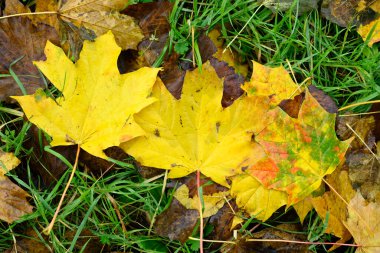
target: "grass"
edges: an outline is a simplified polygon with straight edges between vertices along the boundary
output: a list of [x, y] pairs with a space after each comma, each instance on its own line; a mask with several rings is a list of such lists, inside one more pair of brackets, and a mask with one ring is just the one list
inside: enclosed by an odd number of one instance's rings
[[[194, 47], [195, 59], [199, 65], [201, 61], [196, 38], [203, 32], [219, 27], [228, 47], [237, 52], [242, 63], [250, 64], [251, 59], [272, 66], [283, 65], [288, 70], [293, 72], [298, 83], [310, 77], [310, 83], [327, 92], [337, 103], [339, 107], [353, 103], [379, 99], [380, 93], [380, 54], [378, 45], [369, 48], [352, 27], [342, 28], [322, 18], [316, 10], [297, 17], [291, 11], [275, 14], [251, 0], [219, 1], [208, 0], [200, 1], [180, 1], [176, 0], [170, 17], [171, 29], [166, 53], [175, 50], [184, 55]], [[184, 244], [157, 236], [153, 233], [149, 235], [149, 220], [156, 212], [160, 213], [169, 205], [171, 196], [169, 190], [159, 205], [163, 183], [162, 178], [149, 182], [142, 178], [131, 160], [118, 162], [115, 166], [115, 170], [99, 178], [89, 173], [81, 166], [75, 175], [52, 234], [48, 238], [40, 232], [50, 222], [69, 176], [68, 170], [58, 182], [49, 187], [43, 185], [40, 178], [35, 176], [28, 159], [34, 150], [25, 148], [30, 123], [23, 122], [19, 109], [14, 105], [2, 104], [0, 108], [2, 150], [12, 152], [25, 160], [18, 171], [10, 173], [11, 179], [26, 190], [31, 196], [31, 204], [35, 207], [33, 214], [25, 216], [18, 221], [11, 224], [0, 222], [0, 252], [11, 248], [16, 237], [27, 237], [27, 231], [34, 231], [39, 241], [57, 252], [85, 252], [85, 248], [91, 246], [98, 237], [105, 252], [112, 250], [127, 252], [197, 252], [196, 244], [190, 240]], [[326, 227], [326, 221], [320, 220], [313, 211], [307, 216], [302, 233], [311, 241], [333, 241], [332, 236], [324, 234]], [[246, 220], [244, 226], [239, 232], [243, 235], [251, 235], [250, 229], [259, 224], [259, 228], [272, 227], [285, 222], [298, 222], [290, 210], [285, 214], [277, 212], [266, 224], [252, 218]], [[317, 252], [328, 251], [322, 246], [311, 246], [310, 250]], [[354, 112], [363, 112], [368, 110], [370, 106], [359, 106]], [[127, 229], [125, 233], [116, 210], [118, 210]], [[354, 252], [354, 248], [341, 248], [339, 252]], [[56, 154], [59, 159], [72, 166], [64, 157]], [[161, 65], [164, 57], [160, 57], [154, 65]], [[210, 247], [211, 243], [206, 243], [206, 248]]]

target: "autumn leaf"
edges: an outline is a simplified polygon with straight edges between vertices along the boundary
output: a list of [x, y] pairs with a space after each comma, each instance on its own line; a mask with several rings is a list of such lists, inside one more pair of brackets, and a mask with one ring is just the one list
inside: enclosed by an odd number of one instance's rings
[[333, 22], [345, 27], [351, 24], [355, 25], [358, 27], [357, 31], [365, 41], [370, 34], [371, 36], [367, 44], [371, 47], [376, 42], [380, 41], [380, 20], [379, 16], [380, 10], [380, 0], [330, 0], [323, 4], [321, 10], [322, 15]]
[[[204, 204], [203, 217], [206, 218], [216, 214], [218, 210], [222, 208], [225, 203], [225, 198], [230, 193], [227, 191], [220, 191], [222, 192], [217, 192], [210, 195], [203, 195], [203, 202]], [[199, 210], [199, 204], [200, 202], [198, 194], [191, 198], [189, 195], [189, 189], [186, 184], [183, 184], [175, 191], [173, 196], [184, 206], [188, 209], [194, 209]]]
[[335, 133], [335, 115], [326, 112], [312, 96], [306, 90], [306, 96], [299, 113], [298, 119], [294, 119], [288, 116], [285, 112], [278, 108], [271, 110], [275, 115], [275, 121], [270, 124], [255, 137], [255, 141], [264, 149], [267, 155], [265, 158], [260, 159], [247, 170], [267, 188], [286, 191], [288, 195], [288, 205], [294, 204], [308, 196], [319, 187], [324, 176], [332, 173], [342, 160], [351, 140], [341, 142], [337, 137]]
[[[9, 74], [10, 64], [19, 59], [11, 68], [18, 77], [24, 86], [27, 93], [33, 93], [38, 88], [44, 86], [43, 80], [40, 75], [37, 68], [32, 64], [32, 60], [41, 60], [43, 57], [43, 49], [48, 39], [55, 44], [59, 43], [58, 35], [53, 28], [43, 24], [39, 24], [33, 25], [31, 21], [26, 17], [14, 17], [0, 20], [0, 70], [0, 74]], [[22, 91], [13, 78], [13, 77], [0, 77], [0, 102], [12, 95], [22, 95]], [[7, 15], [30, 12], [30, 10], [17, 0], [7, 0], [4, 14]]]
[[371, 21], [369, 23], [363, 24], [360, 25], [357, 31], [365, 41], [367, 40], [368, 36], [371, 36], [369, 40], [368, 44], [370, 47], [375, 43], [380, 41], [380, 15], [379, 17], [380, 11], [380, 1], [374, 1], [374, 3], [373, 4], [369, 6], [370, 13], [374, 13], [372, 14], [377, 18], [375, 18]]
[[11, 223], [19, 219], [23, 215], [31, 213], [33, 208], [26, 199], [30, 195], [15, 184], [5, 176], [6, 173], [19, 165], [20, 161], [11, 153], [6, 153], [0, 150], [0, 208], [0, 219], [9, 223]]
[[60, 7], [55, 0], [37, 0], [36, 5], [36, 11], [42, 12], [47, 11], [57, 12], [58, 15], [36, 15], [30, 18], [36, 22], [42, 22], [55, 27], [58, 32], [61, 28], [58, 20], [62, 20], [67, 23], [72, 23], [78, 27], [82, 26], [94, 32], [98, 36], [104, 34], [108, 31], [111, 30], [115, 36], [116, 41], [122, 49], [136, 49], [138, 44], [142, 39], [144, 37], [141, 30], [132, 17], [121, 14], [117, 11], [124, 9], [128, 3], [128, 1], [122, 0], [105, 0], [71, 0], [65, 1]]
[[249, 96], [258, 96], [256, 95], [266, 96], [270, 97], [272, 105], [278, 105], [282, 100], [286, 99], [290, 99], [302, 92], [302, 91], [298, 85], [294, 83], [294, 82], [286, 70], [282, 66], [274, 68], [268, 67], [253, 61], [253, 72], [250, 81], [245, 83], [241, 88], [246, 91]]
[[254, 216], [255, 218], [260, 220], [265, 221], [270, 218], [273, 213], [282, 206], [287, 205], [287, 195], [285, 192], [266, 188], [256, 179], [250, 175], [242, 174], [237, 176], [232, 179], [231, 191], [231, 195], [236, 198], [236, 202], [239, 207], [244, 209], [250, 216]]
[[62, 49], [50, 43], [46, 45], [45, 52], [47, 60], [43, 62], [35, 62], [36, 65], [57, 88], [62, 93], [61, 97], [54, 99], [49, 97], [40, 90], [33, 95], [14, 97], [20, 104], [29, 120], [48, 133], [53, 139], [51, 146], [78, 144], [89, 153], [102, 158], [106, 158], [103, 150], [111, 146], [117, 146], [123, 142], [143, 134], [142, 129], [134, 123], [133, 114], [155, 101], [149, 94], [154, 83], [159, 69], [143, 68], [131, 73], [120, 75], [117, 68], [117, 59], [121, 49], [116, 45], [113, 34], [110, 32], [97, 38], [95, 42], [86, 41], [78, 61], [74, 64], [66, 56]]
[[357, 192], [354, 197], [349, 203], [348, 210], [349, 215], [347, 221], [343, 222], [352, 235], [354, 239], [357, 244], [361, 245], [356, 252], [359, 253], [374, 253], [379, 252], [380, 248], [380, 208], [379, 204], [371, 202], [372, 203], [367, 203], [360, 193], [361, 192]]
[[[346, 203], [348, 202], [355, 196], [355, 192], [351, 185], [348, 175], [347, 171], [337, 171], [332, 174], [328, 176], [327, 181], [334, 189], [336, 192], [332, 190], [326, 192], [321, 196], [310, 199], [313, 206], [322, 220], [326, 220], [328, 215], [328, 223], [325, 232], [326, 233], [332, 234], [337, 237], [341, 238], [337, 243], [343, 243], [347, 241], [351, 238], [351, 235], [344, 225], [343, 223], [348, 217], [347, 207]], [[333, 250], [339, 246], [335, 245], [329, 250]], [[342, 198], [347, 202], [343, 202]]]
[[271, 119], [267, 112], [269, 108], [268, 97], [242, 97], [238, 99], [229, 107], [222, 109], [221, 102], [223, 91], [223, 81], [219, 79], [208, 62], [202, 65], [202, 73], [197, 70], [187, 72], [184, 82], [181, 99], [177, 100], [168, 92], [162, 83], [158, 83], [153, 92], [158, 101], [135, 116], [136, 122], [147, 132], [146, 136], [122, 144], [122, 148], [143, 165], [158, 168], [170, 170], [169, 177], [175, 178], [184, 176], [198, 170], [205, 175], [221, 185], [227, 186], [226, 177], [239, 173], [241, 168], [250, 164], [264, 154], [260, 147], [250, 139], [253, 133], [261, 131]]

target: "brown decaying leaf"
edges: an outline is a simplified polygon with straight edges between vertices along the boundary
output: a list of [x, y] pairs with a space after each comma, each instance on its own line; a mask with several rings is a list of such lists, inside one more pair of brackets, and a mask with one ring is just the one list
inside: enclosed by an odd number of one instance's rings
[[376, 0], [325, 0], [322, 4], [321, 11], [323, 16], [341, 26], [345, 27], [351, 24], [358, 26], [357, 32], [362, 36], [363, 40], [367, 40], [367, 39], [373, 28], [373, 33], [371, 39], [369, 39], [368, 44], [370, 46], [379, 41], [380, 41], [380, 1]]
[[31, 213], [33, 208], [26, 199], [30, 195], [6, 177], [5, 174], [9, 171], [15, 168], [21, 162], [11, 153], [6, 153], [0, 150], [0, 214], [0, 219], [10, 223], [18, 219], [23, 215]]
[[[155, 225], [154, 224], [155, 230], [159, 235], [167, 237], [185, 242], [192, 233], [199, 218], [199, 210], [186, 208], [175, 198], [174, 198], [169, 208], [157, 217]], [[230, 230], [234, 215], [233, 211], [236, 211], [237, 207], [234, 201], [230, 201], [230, 205], [224, 204], [222, 208], [218, 210], [218, 212], [209, 218], [209, 222], [214, 226], [214, 230], [208, 237], [208, 239], [221, 240], [226, 240], [230, 238], [233, 232]], [[168, 182], [168, 187], [172, 187], [180, 183], [185, 184], [189, 190], [189, 197], [192, 198], [197, 195], [198, 190], [196, 181], [195, 172], [183, 178], [172, 180]], [[211, 180], [207, 178], [201, 178], [201, 185], [203, 185], [203, 195], [211, 195], [228, 189], [218, 184], [205, 184]], [[230, 210], [232, 206], [234, 210]]]
[[[328, 214], [328, 222], [327, 227], [325, 232], [336, 236], [340, 238], [339, 243], [343, 243], [347, 241], [351, 238], [351, 235], [344, 225], [343, 222], [347, 219], [348, 215], [347, 208], [347, 204], [354, 196], [355, 192], [351, 185], [348, 175], [347, 171], [342, 171], [338, 169], [332, 174], [327, 176], [327, 182], [334, 188], [336, 192], [335, 192], [331, 189], [323, 194], [322, 196], [310, 199], [313, 206], [322, 220], [326, 219]], [[335, 245], [329, 250], [333, 250], [339, 246]], [[342, 198], [347, 202], [343, 202]], [[335, 193], [338, 192], [339, 196]]]
[[[49, 143], [42, 132], [33, 124], [29, 130], [27, 140], [25, 143], [25, 148], [31, 149], [32, 147], [33, 151], [31, 154], [30, 165], [31, 171], [35, 174], [40, 175], [45, 186], [48, 186], [57, 181], [65, 171], [66, 171], [67, 167], [64, 162], [56, 156], [50, 153], [43, 150], [43, 147], [48, 145]], [[76, 147], [72, 146], [59, 146], [50, 148], [64, 157], [72, 164], [74, 164]], [[40, 141], [42, 142], [42, 146], [40, 146]]]
[[[24, 233], [25, 237], [16, 237], [16, 243], [12, 248], [5, 251], [3, 252], [6, 253], [40, 253], [53, 252], [52, 248], [50, 247], [52, 246], [47, 243], [47, 237], [42, 234], [37, 234], [37, 232], [32, 228], [28, 228]], [[40, 235], [45, 241], [45, 243], [41, 242]]]
[[[371, 152], [376, 152], [376, 140], [375, 132], [377, 128], [375, 120], [373, 116], [360, 117], [358, 116], [343, 116], [339, 118], [337, 126], [337, 133], [340, 138], [345, 139], [352, 137], [356, 137], [352, 143], [351, 147], [346, 155], [345, 169], [349, 171], [349, 177], [355, 189], [359, 189], [365, 199], [372, 201], [380, 201], [380, 164], [376, 158]], [[355, 132], [355, 133], [345, 125], [348, 124]], [[362, 141], [356, 136], [360, 136], [363, 141]]]
[[[9, 74], [9, 65], [20, 57], [24, 57], [14, 65], [13, 64], [12, 69], [19, 78], [28, 93], [33, 93], [37, 88], [45, 86], [38, 69], [32, 64], [32, 60], [41, 60], [45, 57], [43, 50], [47, 40], [55, 44], [59, 44], [59, 38], [57, 32], [50, 26], [42, 24], [33, 25], [31, 21], [26, 17], [14, 17], [0, 20], [0, 74]], [[22, 95], [21, 90], [14, 79], [11, 77], [2, 77], [0, 80], [0, 101], [6, 100], [10, 95]], [[31, 11], [17, 0], [7, 0], [4, 14], [8, 15], [20, 13], [27, 13]]]
[[[303, 253], [310, 252], [308, 249], [308, 245], [291, 243], [283, 242], [271, 242], [270, 240], [272, 239], [304, 241], [307, 239], [305, 235], [297, 233], [285, 232], [288, 231], [293, 231], [297, 232], [303, 229], [295, 224], [281, 224], [277, 226], [272, 228], [266, 228], [256, 233], [252, 234], [252, 237], [240, 237], [234, 245], [230, 244], [224, 244], [221, 252], [224, 253], [268, 253], [266, 252], [285, 253], [294, 252]], [[262, 242], [248, 241], [251, 239], [268, 239], [268, 242]]]
[[346, 222], [343, 222], [352, 235], [356, 244], [362, 245], [356, 251], [356, 253], [376, 253], [380, 252], [380, 204], [371, 202], [370, 203], [366, 202], [359, 192], [357, 192], [354, 198], [350, 202], [348, 208], [349, 216]]
[[[312, 85], [311, 85], [307, 87], [309, 91], [312, 95], [324, 109], [330, 113], [336, 113], [338, 109], [336, 103], [325, 93], [321, 90]], [[285, 99], [280, 102], [279, 107], [287, 113], [290, 117], [294, 118], [298, 118], [298, 114], [305, 97], [305, 93], [301, 93], [293, 98], [294, 99]]]
[[143, 37], [141, 30], [137, 25], [132, 17], [118, 13], [125, 8], [128, 2], [123, 0], [106, 1], [102, 0], [71, 0], [63, 1], [63, 5], [59, 6], [56, 0], [36, 0], [36, 11], [43, 12], [47, 11], [56, 12], [56, 14], [42, 15], [34, 15], [29, 18], [35, 23], [42, 23], [53, 27], [59, 32], [63, 42], [68, 41], [71, 53], [76, 60], [83, 43], [84, 39], [94, 39], [93, 35], [99, 36], [111, 30], [112, 31], [119, 46], [123, 49], [136, 49], [138, 44]]
[[188, 238], [192, 233], [195, 227], [199, 217], [199, 211], [194, 209], [186, 209], [178, 200], [174, 199], [173, 200], [169, 208], [162, 213], [156, 217], [156, 221], [154, 225], [156, 233], [161, 236], [167, 237], [171, 240], [178, 240], [183, 243], [187, 241]]

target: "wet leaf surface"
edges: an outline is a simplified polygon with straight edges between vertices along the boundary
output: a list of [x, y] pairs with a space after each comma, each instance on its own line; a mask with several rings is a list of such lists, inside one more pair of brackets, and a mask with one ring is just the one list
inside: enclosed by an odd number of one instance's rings
[[[18, 77], [28, 93], [33, 93], [37, 88], [44, 87], [44, 82], [37, 68], [32, 63], [33, 60], [40, 60], [44, 59], [44, 54], [43, 49], [48, 40], [55, 44], [59, 44], [59, 38], [57, 32], [50, 26], [43, 24], [33, 25], [29, 18], [25, 17], [14, 17], [0, 20], [0, 74], [9, 74], [10, 66], [14, 72]], [[0, 101], [7, 100], [10, 95], [21, 95], [22, 91], [12, 76], [0, 78]], [[4, 15], [8, 15], [20, 13], [27, 13], [31, 11], [17, 0], [7, 0]], [[13, 66], [9, 65], [15, 62]]]
[[14, 168], [19, 165], [20, 161], [11, 153], [6, 153], [0, 150], [0, 214], [0, 220], [7, 221], [5, 222], [11, 223], [18, 219], [22, 216], [31, 213], [33, 208], [27, 201], [29, 194], [22, 189], [5, 176], [6, 173]]

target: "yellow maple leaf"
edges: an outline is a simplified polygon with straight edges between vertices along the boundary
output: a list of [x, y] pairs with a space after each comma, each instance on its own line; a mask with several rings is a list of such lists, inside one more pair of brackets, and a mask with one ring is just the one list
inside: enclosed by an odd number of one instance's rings
[[361, 192], [357, 192], [354, 197], [350, 202], [348, 207], [348, 211], [349, 215], [347, 220], [344, 224], [350, 232], [354, 239], [357, 244], [362, 245], [355, 251], [358, 253], [376, 253], [380, 252], [380, 205], [376, 203], [367, 203], [360, 193]]
[[228, 186], [225, 178], [240, 173], [240, 168], [252, 163], [256, 159], [265, 155], [260, 146], [251, 140], [253, 133], [257, 133], [272, 120], [268, 112], [269, 107], [268, 98], [263, 96], [248, 97], [244, 96], [236, 100], [231, 106], [224, 109], [221, 105], [221, 101], [223, 93], [223, 81], [217, 75], [208, 62], [202, 65], [202, 73], [197, 70], [186, 73], [181, 99], [177, 101], [166, 89], [161, 82], [154, 88], [154, 96], [159, 100], [135, 116], [135, 120], [145, 131], [147, 135], [122, 144], [123, 149], [143, 165], [170, 170], [169, 177], [175, 178], [184, 176], [198, 170], [205, 175], [221, 185]]
[[18, 219], [22, 216], [26, 214], [31, 213], [33, 208], [26, 199], [30, 195], [21, 188], [15, 184], [5, 176], [6, 173], [19, 165], [20, 161], [13, 153], [7, 153], [0, 150], [0, 219], [10, 223]]
[[102, 158], [106, 158], [103, 150], [111, 146], [117, 146], [123, 142], [143, 134], [142, 129], [134, 122], [133, 114], [154, 102], [155, 98], [149, 97], [159, 69], [149, 68], [142, 68], [134, 72], [120, 75], [117, 66], [117, 59], [121, 50], [115, 42], [113, 34], [110, 32], [97, 38], [95, 42], [85, 41], [79, 60], [74, 64], [66, 56], [62, 49], [48, 42], [45, 49], [47, 60], [43, 62], [35, 62], [35, 64], [63, 95], [55, 100], [45, 95], [41, 90], [32, 95], [12, 97], [19, 102], [29, 120], [48, 133], [53, 139], [51, 146], [78, 144], [89, 153]]
[[[227, 191], [221, 191], [208, 195], [203, 195], [204, 210], [203, 211], [203, 218], [206, 218], [216, 214], [220, 208], [222, 208], [225, 203], [225, 198], [230, 193]], [[188, 209], [195, 209], [199, 210], [199, 196], [197, 195], [191, 198], [189, 196], [189, 189], [185, 183], [176, 190], [173, 196], [184, 206]]]
[[290, 99], [297, 95], [302, 91], [298, 85], [294, 83], [294, 82], [288, 73], [283, 66], [273, 68], [265, 66], [257, 62], [253, 61], [253, 72], [250, 81], [245, 83], [241, 88], [246, 91], [249, 96], [254, 96], [261, 95], [270, 97], [271, 105], [278, 105], [282, 100], [286, 99]]
[[288, 196], [285, 192], [266, 188], [257, 180], [253, 177], [247, 174], [243, 174], [236, 176], [232, 179], [231, 194], [234, 198], [235, 196], [238, 207], [245, 209], [244, 210], [252, 216], [253, 216], [257, 219], [264, 221], [270, 218], [273, 213], [279, 208], [287, 204], [287, 200]]

